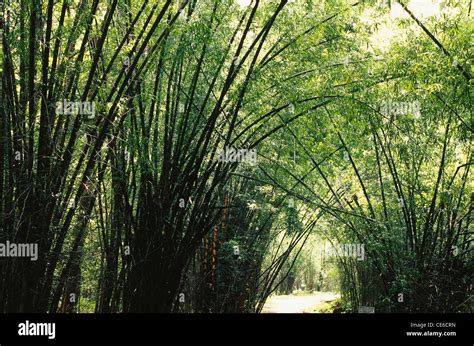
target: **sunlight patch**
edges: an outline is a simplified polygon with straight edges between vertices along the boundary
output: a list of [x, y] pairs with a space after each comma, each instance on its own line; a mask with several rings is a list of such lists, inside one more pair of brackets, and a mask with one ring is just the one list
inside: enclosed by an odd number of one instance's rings
[[[412, 0], [408, 2], [408, 9], [418, 18], [425, 18], [433, 16], [438, 14], [440, 10], [439, 1], [437, 0]], [[398, 2], [393, 2], [391, 9], [391, 14], [392, 18], [409, 18], [409, 16]]]

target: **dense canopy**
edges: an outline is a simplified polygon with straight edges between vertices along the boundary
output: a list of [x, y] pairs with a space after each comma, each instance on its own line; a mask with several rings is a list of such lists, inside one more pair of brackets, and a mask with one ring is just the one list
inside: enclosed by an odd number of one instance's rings
[[268, 297], [274, 292], [291, 293], [297, 285], [304, 290], [341, 292], [337, 310], [351, 312], [367, 306], [383, 312], [472, 312], [474, 183], [472, 177], [473, 90], [473, 27], [471, 1], [443, 0], [381, 1], [291, 0], [3, 0], [1, 29], [0, 208], [0, 312], [261, 312]]

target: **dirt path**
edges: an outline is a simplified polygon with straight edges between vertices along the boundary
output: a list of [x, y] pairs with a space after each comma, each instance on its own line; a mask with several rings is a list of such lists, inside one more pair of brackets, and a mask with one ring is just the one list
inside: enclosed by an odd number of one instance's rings
[[328, 292], [320, 292], [311, 294], [298, 296], [294, 295], [289, 295], [273, 296], [268, 299], [261, 313], [314, 313], [313, 308], [319, 304], [334, 300], [340, 295]]

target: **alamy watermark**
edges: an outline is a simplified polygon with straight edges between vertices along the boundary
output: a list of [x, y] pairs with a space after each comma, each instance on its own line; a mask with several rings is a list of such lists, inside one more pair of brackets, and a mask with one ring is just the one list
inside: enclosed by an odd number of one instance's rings
[[0, 257], [29, 257], [31, 261], [36, 261], [38, 258], [38, 244], [32, 243], [11, 243], [9, 240], [4, 243], [0, 243]]
[[63, 99], [62, 101], [56, 103], [56, 114], [73, 115], [86, 115], [88, 119], [93, 119], [95, 116], [95, 102], [86, 101], [82, 102], [78, 101], [76, 102]]
[[352, 257], [357, 258], [357, 260], [361, 261], [365, 259], [365, 253], [364, 244], [339, 244], [325, 248], [325, 255], [328, 257]]
[[358, 309], [358, 313], [375, 313], [375, 307], [369, 306], [359, 306]]
[[257, 162], [257, 154], [256, 149], [237, 149], [230, 147], [226, 147], [218, 154], [218, 162], [246, 162], [255, 165]]
[[414, 118], [418, 118], [421, 115], [420, 110], [421, 110], [420, 103], [416, 101], [408, 102], [401, 102], [390, 100], [381, 102], [380, 107], [380, 113], [387, 116], [391, 116], [404, 115], [411, 114]]
[[46, 336], [50, 339], [55, 339], [56, 333], [56, 323], [43, 323], [31, 322], [27, 320], [23, 323], [18, 323], [18, 336]]

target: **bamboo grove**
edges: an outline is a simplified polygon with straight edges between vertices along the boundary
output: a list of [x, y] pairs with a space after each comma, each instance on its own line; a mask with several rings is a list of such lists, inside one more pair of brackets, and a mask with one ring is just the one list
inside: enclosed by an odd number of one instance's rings
[[[317, 234], [329, 241], [365, 244], [365, 261], [337, 258], [342, 296], [352, 312], [362, 305], [376, 306], [377, 311], [459, 312], [472, 310], [472, 216], [474, 201], [472, 174], [472, 26], [470, 2], [445, 3], [454, 10], [440, 23], [419, 17], [402, 1], [404, 39], [383, 48], [373, 47], [377, 23], [362, 18], [369, 11], [388, 11], [376, 2], [255, 0], [244, 6], [233, 0], [2, 0], [2, 80], [0, 130], [0, 243], [38, 244], [38, 259], [0, 258], [0, 312], [260, 312], [266, 300], [285, 279], [311, 235]], [[257, 160], [219, 160], [221, 152], [230, 148], [256, 154]], [[396, 302], [401, 293], [405, 303]], [[77, 104], [76, 111], [64, 111]]]

